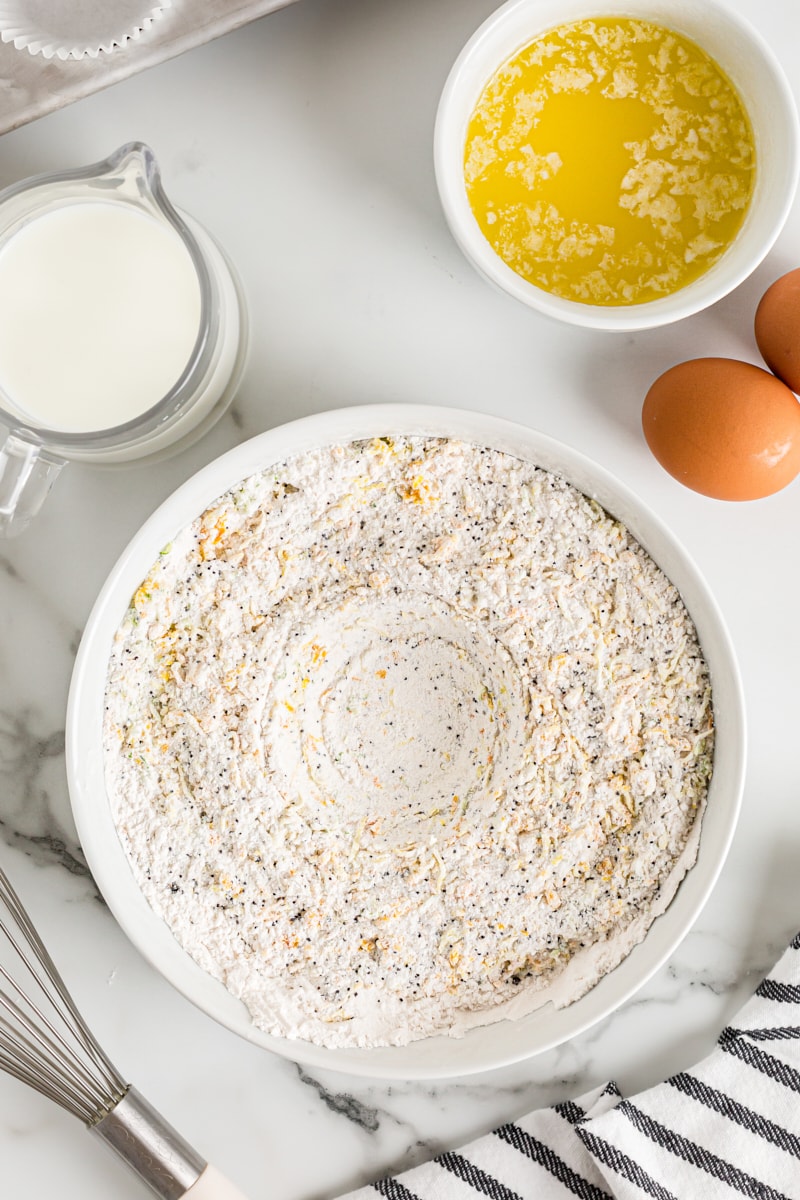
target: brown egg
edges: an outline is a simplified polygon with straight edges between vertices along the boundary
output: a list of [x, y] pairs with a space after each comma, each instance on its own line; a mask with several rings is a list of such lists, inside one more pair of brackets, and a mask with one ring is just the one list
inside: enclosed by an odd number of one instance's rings
[[766, 291], [757, 308], [755, 318], [755, 335], [759, 350], [770, 369], [795, 392], [800, 392], [800, 269], [795, 269], [778, 278]]
[[642, 424], [647, 443], [660, 464], [681, 483], [702, 494], [724, 500], [752, 500], [772, 494], [789, 484], [800, 471], [800, 405], [792, 391], [772, 374], [752, 364], [724, 358], [701, 358], [680, 363], [663, 373], [651, 386], [643, 403]]

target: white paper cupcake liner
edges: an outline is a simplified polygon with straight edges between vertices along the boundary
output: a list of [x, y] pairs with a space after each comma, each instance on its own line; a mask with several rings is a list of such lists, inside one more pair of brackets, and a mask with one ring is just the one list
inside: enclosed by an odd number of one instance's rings
[[102, 53], [109, 54], [129, 41], [138, 39], [172, 4], [171, 0], [80, 0], [64, 3], [60, 0], [0, 0], [0, 37], [2, 41], [46, 58], [75, 59], [86, 57], [96, 58]]

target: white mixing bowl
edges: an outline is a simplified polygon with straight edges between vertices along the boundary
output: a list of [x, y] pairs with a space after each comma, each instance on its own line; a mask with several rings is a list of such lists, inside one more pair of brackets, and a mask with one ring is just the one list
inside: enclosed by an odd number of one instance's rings
[[[797, 187], [800, 139], [796, 106], [785, 75], [767, 43], [742, 18], [714, 0], [542, 0], [509, 0], [483, 23], [466, 44], [452, 68], [441, 95], [434, 136], [434, 169], [444, 213], [454, 238], [469, 261], [489, 281], [535, 310], [569, 323], [598, 329], [627, 331], [653, 327], [672, 322], [703, 309], [726, 295], [752, 272], [772, 246], [788, 216]], [[732, 245], [705, 274], [669, 296], [627, 306], [601, 306], [561, 299], [530, 283], [505, 264], [485, 238], [469, 204], [464, 179], [464, 149], [468, 121], [485, 86], [502, 64], [543, 32], [563, 24], [592, 17], [612, 17], [616, 15], [647, 20], [686, 35], [710, 55], [733, 82], [749, 114], [755, 140], [756, 182], [745, 220]]]
[[[414, 405], [374, 405], [326, 412], [287, 424], [245, 442], [205, 467], [167, 499], [133, 538], [110, 573], [88, 620], [74, 670], [67, 712], [67, 767], [71, 798], [80, 841], [95, 879], [114, 916], [143, 955], [190, 1000], [212, 1017], [250, 1041], [304, 1064], [364, 1076], [405, 1079], [462, 1076], [509, 1064], [568, 1040], [610, 1013], [630, 997], [669, 957], [691, 926], [716, 881], [734, 832], [743, 786], [745, 754], [744, 704], [736, 661], [720, 611], [696, 567], [660, 519], [608, 472], [571, 448], [526, 427], [481, 413]], [[450, 436], [506, 452], [560, 474], [623, 522], [677, 587], [696, 626], [711, 676], [716, 728], [714, 767], [700, 839], [699, 855], [666, 911], [654, 921], [642, 942], [588, 993], [563, 1010], [548, 1005], [519, 1020], [498, 1022], [471, 1030], [463, 1038], [429, 1037], [405, 1046], [368, 1049], [326, 1049], [306, 1042], [272, 1037], [254, 1026], [244, 1005], [192, 960], [147, 903], [133, 875], [113, 821], [104, 781], [102, 724], [106, 675], [112, 641], [133, 595], [165, 544], [227, 489], [253, 473], [292, 456], [331, 444], [380, 435]]]

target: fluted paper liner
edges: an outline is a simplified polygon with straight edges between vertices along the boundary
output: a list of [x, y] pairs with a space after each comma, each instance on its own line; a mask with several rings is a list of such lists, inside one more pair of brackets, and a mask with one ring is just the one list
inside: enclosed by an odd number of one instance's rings
[[4, 43], [12, 43], [16, 48], [45, 58], [78, 59], [112, 53], [130, 41], [138, 39], [172, 5], [172, 0], [97, 0], [74, 0], [66, 5], [59, 0], [0, 0], [0, 37]]

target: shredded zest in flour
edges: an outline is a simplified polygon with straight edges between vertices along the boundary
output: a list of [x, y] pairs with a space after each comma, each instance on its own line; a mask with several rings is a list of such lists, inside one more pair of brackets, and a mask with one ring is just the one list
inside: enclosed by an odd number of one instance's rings
[[622, 524], [563, 479], [509, 454], [452, 439], [389, 437], [309, 451], [249, 478], [220, 498], [165, 549], [137, 591], [113, 645], [106, 692], [105, 753], [108, 791], [121, 840], [148, 902], [194, 959], [245, 1003], [258, 1027], [332, 1047], [398, 1044], [574, 1000], [620, 960], [670, 900], [694, 855], [712, 761], [713, 725], [709, 678], [692, 622], [675, 588]]

